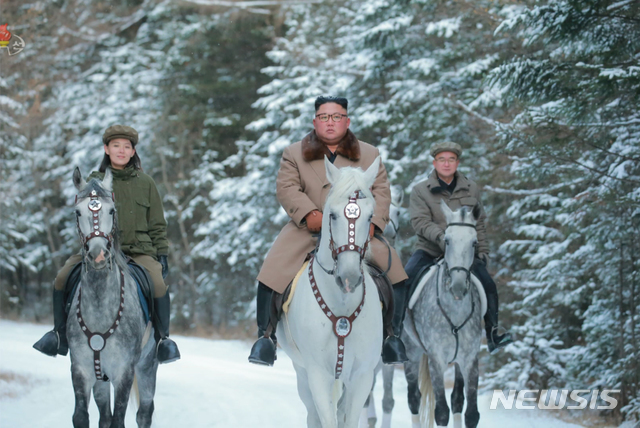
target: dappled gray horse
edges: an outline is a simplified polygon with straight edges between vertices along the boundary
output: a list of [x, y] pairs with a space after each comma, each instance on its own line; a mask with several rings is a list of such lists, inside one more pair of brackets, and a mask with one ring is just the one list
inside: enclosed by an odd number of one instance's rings
[[454, 416], [454, 427], [461, 428], [462, 424], [461, 414], [466, 395], [465, 427], [475, 428], [480, 420], [477, 408], [478, 358], [481, 341], [481, 323], [482, 313], [480, 295], [470, 273], [477, 237], [475, 227], [478, 213], [464, 208], [453, 213], [446, 204], [442, 202], [441, 207], [447, 219], [445, 237], [446, 249], [444, 259], [437, 264], [432, 275], [427, 274], [420, 281], [426, 283], [418, 295], [411, 298], [415, 303], [412, 310], [408, 310], [404, 326], [403, 339], [406, 345], [409, 362], [405, 363], [405, 374], [408, 384], [408, 398], [414, 428], [427, 424], [432, 428], [434, 419], [438, 427], [448, 426], [450, 410], [445, 399], [444, 373], [448, 365], [455, 362], [455, 383], [451, 397], [452, 409]]
[[[392, 393], [394, 372], [395, 368], [394, 365], [384, 365], [381, 359], [375, 369], [375, 376], [382, 371], [384, 391], [382, 403], [383, 415], [381, 428], [390, 428], [391, 415], [394, 405], [394, 401]], [[385, 237], [391, 246], [395, 246], [399, 228], [404, 192], [403, 188], [399, 185], [395, 185], [391, 187], [391, 203], [389, 211], [389, 222], [383, 232]], [[377, 416], [374, 399], [373, 388], [375, 385], [375, 377], [374, 378], [374, 384], [367, 400], [360, 421], [361, 428], [375, 428], [377, 421]]]
[[[134, 393], [138, 395], [139, 408], [137, 414], [138, 427], [150, 427], [154, 406], [153, 401], [158, 363], [155, 354], [152, 325], [144, 320], [136, 286], [117, 242], [117, 219], [112, 193], [112, 175], [108, 168], [102, 183], [94, 178], [87, 185], [77, 167], [73, 175], [73, 181], [78, 191], [76, 198], [75, 210], [78, 232], [81, 240], [84, 265], [80, 284], [74, 296], [67, 322], [67, 335], [70, 349], [72, 380], [75, 393], [74, 427], [89, 427], [88, 407], [92, 389], [100, 414], [99, 428], [124, 428], [124, 419], [135, 375], [137, 383]], [[111, 413], [110, 383], [114, 388], [114, 409]]]

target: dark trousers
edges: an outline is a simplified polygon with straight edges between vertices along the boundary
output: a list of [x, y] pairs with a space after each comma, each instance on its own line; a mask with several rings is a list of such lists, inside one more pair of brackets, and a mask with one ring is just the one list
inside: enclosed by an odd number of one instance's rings
[[[405, 267], [405, 271], [409, 277], [407, 282], [411, 288], [417, 276], [425, 266], [429, 266], [435, 263], [436, 259], [423, 250], [417, 250], [412, 254]], [[486, 294], [497, 294], [497, 290], [496, 285], [487, 270], [484, 262], [477, 258], [475, 258], [470, 270], [478, 278], [482, 284]]]

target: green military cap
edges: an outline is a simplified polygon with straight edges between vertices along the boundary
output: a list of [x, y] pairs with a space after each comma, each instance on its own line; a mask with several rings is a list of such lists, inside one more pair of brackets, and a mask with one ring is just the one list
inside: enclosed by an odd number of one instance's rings
[[439, 153], [444, 152], [450, 152], [455, 153], [459, 158], [462, 153], [462, 149], [460, 145], [456, 143], [452, 142], [439, 142], [441, 143], [436, 143], [431, 146], [430, 151], [431, 156], [435, 158]]
[[106, 129], [103, 135], [102, 140], [105, 145], [110, 141], [117, 138], [121, 138], [128, 139], [135, 146], [138, 141], [138, 135], [137, 131], [133, 128], [128, 126], [122, 125], [112, 125]]

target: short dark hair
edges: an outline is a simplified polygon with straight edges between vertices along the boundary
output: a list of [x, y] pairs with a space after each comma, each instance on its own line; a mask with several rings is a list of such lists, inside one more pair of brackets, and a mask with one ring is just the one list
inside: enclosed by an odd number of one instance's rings
[[348, 101], [345, 97], [325, 96], [318, 96], [315, 101], [315, 111], [317, 112], [320, 106], [327, 103], [336, 103], [342, 107], [346, 110], [348, 110]]

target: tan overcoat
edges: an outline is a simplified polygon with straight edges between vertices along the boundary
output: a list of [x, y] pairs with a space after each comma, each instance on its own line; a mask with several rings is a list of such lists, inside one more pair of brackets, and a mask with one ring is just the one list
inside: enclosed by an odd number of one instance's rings
[[[257, 279], [277, 292], [282, 293], [301, 267], [308, 253], [314, 249], [317, 241], [306, 227], [305, 216], [313, 210], [322, 210], [331, 186], [326, 177], [324, 156], [332, 154], [316, 137], [314, 130], [302, 140], [287, 147], [283, 153], [277, 178], [277, 198], [291, 220], [284, 226], [266, 257]], [[366, 170], [379, 154], [378, 149], [357, 139], [354, 134], [349, 131], [336, 150], [337, 156], [333, 164], [339, 168], [346, 167], [359, 167]], [[382, 231], [389, 221], [389, 208], [391, 200], [390, 186], [386, 171], [382, 162], [372, 191], [376, 204], [372, 222]], [[370, 243], [370, 253], [372, 261], [384, 271], [388, 268], [389, 249], [377, 239], [372, 239]], [[387, 275], [393, 284], [401, 281], [407, 278], [396, 251], [391, 247], [392, 265]]]
[[441, 187], [435, 169], [428, 179], [417, 184], [412, 190], [410, 198], [410, 210], [411, 224], [418, 238], [415, 249], [422, 249], [433, 257], [440, 257], [443, 253], [438, 242], [444, 234], [447, 222], [439, 203], [443, 199], [451, 210], [455, 211], [465, 206], [471, 209], [478, 206], [480, 213], [476, 226], [478, 243], [475, 254], [488, 254], [489, 250], [486, 239], [485, 214], [480, 198], [480, 191], [476, 183], [466, 177], [459, 172], [455, 172], [456, 186], [452, 194]]

